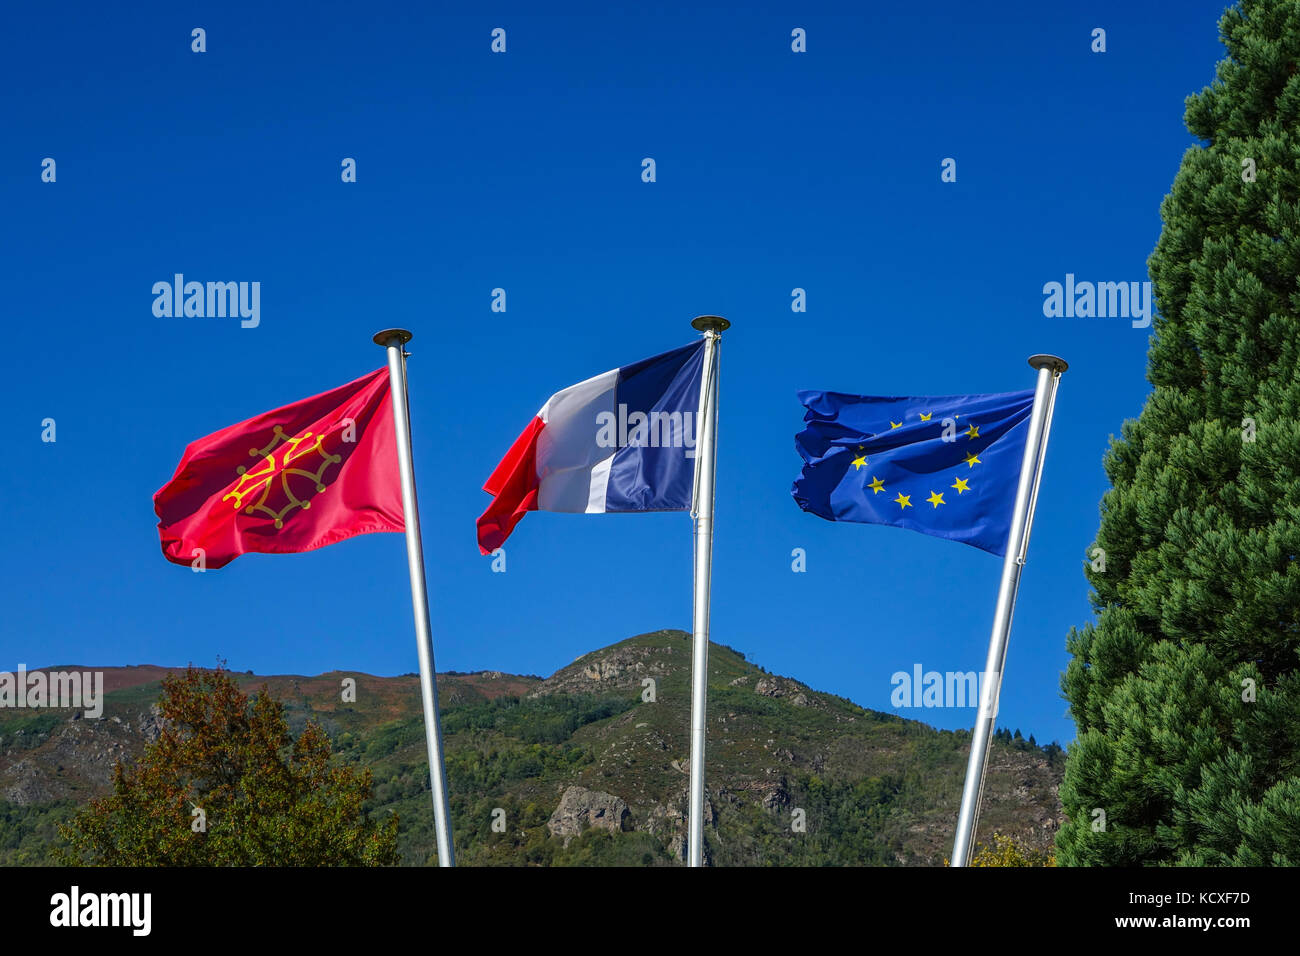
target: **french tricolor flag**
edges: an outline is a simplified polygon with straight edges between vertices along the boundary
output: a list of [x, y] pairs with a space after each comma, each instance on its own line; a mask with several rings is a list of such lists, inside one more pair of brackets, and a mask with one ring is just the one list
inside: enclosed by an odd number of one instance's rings
[[501, 546], [526, 512], [535, 510], [577, 513], [609, 513], [689, 510], [692, 503], [699, 408], [705, 343], [701, 341], [583, 381], [553, 394], [519, 436], [483, 487], [494, 499], [477, 523], [480, 552], [488, 555]]

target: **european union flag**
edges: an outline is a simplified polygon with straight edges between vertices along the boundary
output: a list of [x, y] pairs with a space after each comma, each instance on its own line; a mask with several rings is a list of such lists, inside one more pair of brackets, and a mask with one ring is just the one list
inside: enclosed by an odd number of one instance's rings
[[920, 397], [880, 397], [808, 390], [797, 393], [806, 410], [806, 428], [794, 439], [805, 464], [791, 491], [800, 508], [829, 520], [893, 525], [969, 544], [1000, 556], [1005, 553], [1034, 395], [1032, 390], [998, 394]]

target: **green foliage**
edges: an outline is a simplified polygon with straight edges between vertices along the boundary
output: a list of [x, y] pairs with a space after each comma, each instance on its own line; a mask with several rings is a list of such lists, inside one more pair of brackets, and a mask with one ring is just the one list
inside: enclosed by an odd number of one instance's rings
[[1300, 345], [1300, 52], [1300, 0], [1241, 0], [1219, 23], [1227, 54], [1212, 85], [1186, 100], [1185, 122], [1204, 145], [1189, 149], [1161, 210], [1164, 228], [1148, 264], [1159, 309], [1147, 374], [1154, 388], [1138, 420], [1126, 422], [1103, 460], [1112, 486], [1103, 498], [1096, 547], [1105, 550], [1105, 567], [1087, 565], [1097, 620], [1069, 634], [1072, 659], [1061, 683], [1079, 734], [1069, 753], [1061, 796], [1069, 821], [1057, 838], [1062, 865], [1300, 865]]
[[477, 705], [460, 707], [448, 713], [443, 722], [444, 733], [449, 735], [469, 731], [494, 731], [532, 743], [558, 743], [568, 739], [578, 728], [624, 712], [633, 706], [633, 701], [621, 698], [599, 698], [589, 695], [551, 695], [522, 701], [516, 697], [500, 698]]
[[328, 736], [313, 722], [294, 740], [289, 731], [283, 706], [265, 690], [250, 700], [226, 670], [200, 671], [190, 666], [185, 673], [164, 678], [159, 708], [164, 724], [158, 739], [146, 747], [143, 758], [129, 768], [120, 763], [114, 769], [112, 794], [89, 804], [59, 829], [67, 844], [62, 855], [67, 863], [121, 866], [194, 865], [379, 865], [396, 863], [396, 819], [374, 823], [362, 809], [371, 792], [370, 773], [332, 764]]
[[667, 865], [673, 862], [660, 842], [648, 833], [640, 832], [613, 833], [602, 829], [590, 829], [573, 839], [568, 847], [558, 849], [552, 857], [551, 866], [582, 866], [615, 867]]
[[64, 719], [59, 713], [42, 709], [29, 714], [13, 713], [22, 715], [8, 717], [0, 725], [5, 741], [5, 748], [17, 751], [27, 750], [38, 746]]
[[0, 866], [27, 866], [50, 865], [56, 862], [53, 849], [57, 841], [59, 825], [69, 821], [76, 809], [76, 804], [71, 800], [35, 805], [20, 805], [0, 800]]
[[[425, 738], [423, 722], [408, 719], [389, 723], [376, 729], [364, 743], [362, 754], [366, 762], [372, 764], [404, 747], [423, 742]], [[349, 738], [345, 743], [352, 744], [353, 740]]]
[[1045, 745], [1038, 745], [1032, 732], [1027, 739], [1021, 737], [1018, 730], [1013, 734], [1008, 728], [999, 728], [994, 731], [994, 740], [1002, 742], [1012, 749], [1021, 752], [1040, 751], [1046, 757], [1049, 767], [1056, 767], [1064, 761], [1064, 751], [1056, 741]]

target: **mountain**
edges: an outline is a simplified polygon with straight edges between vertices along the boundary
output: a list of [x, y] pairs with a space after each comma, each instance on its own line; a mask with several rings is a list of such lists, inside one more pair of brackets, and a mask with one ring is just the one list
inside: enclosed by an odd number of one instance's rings
[[[583, 656], [546, 679], [494, 672], [438, 674], [458, 862], [473, 865], [665, 865], [679, 863], [684, 849], [689, 764], [690, 634], [669, 629], [632, 638]], [[714, 865], [940, 865], [949, 854], [970, 734], [940, 731], [918, 722], [871, 710], [765, 671], [723, 644], [710, 647], [707, 819], [708, 859]], [[104, 712], [98, 720], [64, 710], [0, 710], [0, 864], [44, 863], [57, 840], [55, 825], [86, 800], [107, 791], [115, 761], [134, 758], [157, 733], [158, 720], [152, 711], [166, 667], [105, 668]], [[431, 863], [434, 842], [418, 676], [384, 678], [353, 672], [263, 677], [235, 674], [245, 691], [268, 690], [283, 701], [294, 733], [314, 718], [330, 733], [338, 759], [373, 769], [375, 785], [372, 814], [399, 814], [401, 857], [412, 866]], [[1001, 732], [991, 752], [980, 823], [981, 841], [997, 829], [1032, 849], [1047, 850], [1062, 819], [1058, 795], [1063, 754], [1053, 745], [1043, 749]], [[349, 680], [355, 683], [355, 699], [344, 699]]]

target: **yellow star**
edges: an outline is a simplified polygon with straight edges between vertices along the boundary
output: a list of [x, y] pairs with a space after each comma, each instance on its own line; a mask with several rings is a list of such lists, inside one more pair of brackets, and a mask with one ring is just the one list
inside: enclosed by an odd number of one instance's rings
[[958, 491], [959, 495], [969, 488], [968, 482], [964, 479], [957, 477], [956, 479], [956, 483], [950, 486]]
[[900, 508], [904, 509], [907, 507], [911, 506], [910, 496], [900, 494], [894, 499], [896, 503], [900, 503]]
[[932, 413], [926, 414], [928, 413], [920, 413], [920, 417], [921, 421], [929, 421], [932, 417]]
[[966, 432], [967, 436], [971, 438], [978, 437], [979, 435], [978, 427], [972, 424], [968, 428]]
[[877, 477], [873, 475], [873, 480], [868, 486], [873, 490], [873, 494], [884, 490], [884, 484]]
[[926, 500], [934, 506], [935, 510], [941, 504], [945, 503], [943, 499], [942, 493], [936, 493], [932, 491], [930, 496]]
[[855, 466], [855, 470], [859, 469], [867, 463], [866, 455], [860, 455], [851, 462]]
[[890, 425], [891, 425], [891, 429], [895, 429], [901, 427], [902, 423], [896, 423], [891, 420]]
[[981, 463], [980, 459], [976, 455], [972, 454], [965, 457], [967, 458], [964, 459], [970, 468], [976, 463]]

